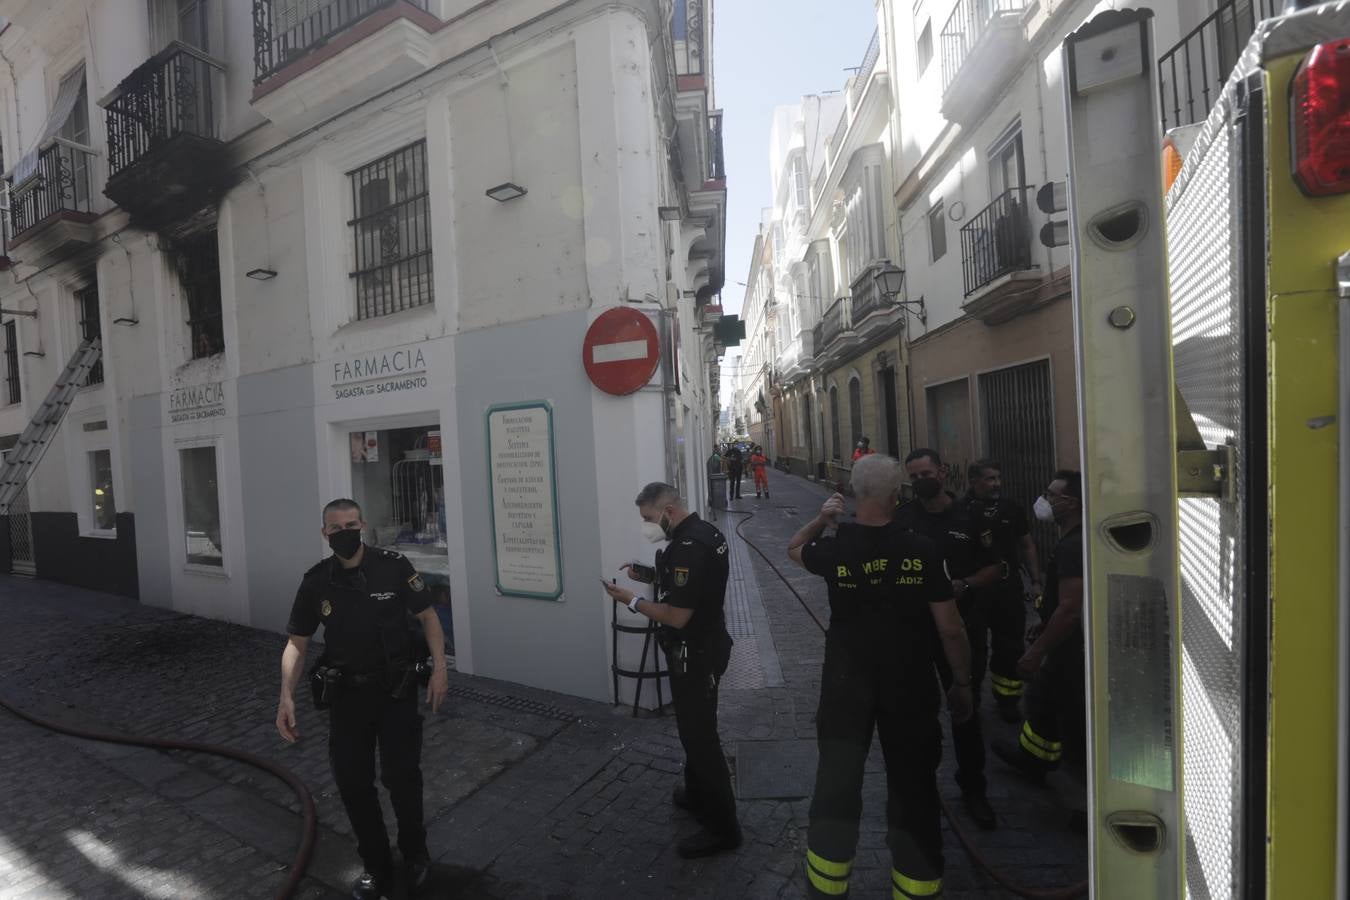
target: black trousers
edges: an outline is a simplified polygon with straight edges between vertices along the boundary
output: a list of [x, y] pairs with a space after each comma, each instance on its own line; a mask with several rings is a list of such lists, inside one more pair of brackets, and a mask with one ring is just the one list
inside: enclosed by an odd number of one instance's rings
[[423, 720], [418, 711], [418, 692], [413, 687], [403, 699], [392, 699], [386, 691], [376, 686], [346, 687], [335, 697], [331, 706], [329, 751], [332, 771], [358, 843], [358, 851], [368, 873], [387, 876], [392, 870], [392, 854], [375, 784], [375, 760], [378, 746], [381, 781], [389, 792], [398, 825], [398, 845], [405, 859], [427, 855], [423, 810], [423, 783], [420, 765]]
[[[955, 778], [963, 792], [984, 795], [988, 786], [985, 777], [986, 751], [978, 712], [982, 691], [982, 683], [985, 672], [987, 654], [985, 634], [986, 625], [985, 602], [973, 592], [957, 602], [965, 624], [970, 645], [972, 694], [976, 714], [962, 725], [952, 724], [953, 747], [958, 766]], [[935, 654], [936, 666], [944, 693], [948, 692], [955, 681], [940, 640], [936, 639]]]
[[[1080, 647], [1061, 647], [1050, 651], [1028, 689], [1026, 696], [1026, 717], [1019, 735], [1020, 750], [1045, 770], [1057, 769], [1063, 757], [1065, 741], [1073, 741], [1085, 749], [1085, 717], [1086, 713], [1084, 656]], [[1081, 641], [1081, 637], [1075, 636], [1069, 641]]]
[[991, 656], [989, 664], [993, 692], [996, 698], [1019, 698], [1023, 695], [1025, 686], [1016, 670], [1016, 665], [1025, 650], [1026, 620], [1026, 607], [1019, 582], [1004, 581], [991, 590], [987, 608], [987, 624], [991, 642]]
[[728, 493], [729, 499], [737, 499], [741, 497], [741, 482], [743, 471], [741, 467], [731, 466], [728, 470]]
[[687, 799], [698, 812], [700, 820], [707, 830], [726, 836], [738, 834], [739, 825], [729, 771], [718, 733], [717, 709], [720, 678], [727, 668], [725, 659], [719, 661], [717, 655], [690, 651], [682, 674], [677, 660], [679, 643], [669, 655], [671, 689], [679, 737], [685, 753], [684, 778]]
[[837, 897], [845, 893], [858, 842], [864, 768], [875, 730], [880, 738], [887, 774], [887, 842], [893, 861], [892, 884], [906, 896], [931, 896], [939, 888], [944, 866], [936, 772], [941, 756], [941, 734], [938, 718], [939, 704], [931, 668], [924, 666], [907, 675], [892, 664], [871, 665], [840, 638], [827, 637], [817, 724], [819, 759], [809, 816], [807, 872], [811, 897]]

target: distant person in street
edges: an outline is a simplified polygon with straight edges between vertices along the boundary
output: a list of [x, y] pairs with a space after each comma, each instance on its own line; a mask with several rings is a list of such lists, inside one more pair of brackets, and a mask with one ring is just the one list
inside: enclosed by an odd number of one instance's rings
[[1017, 663], [1019, 675], [1031, 682], [1026, 697], [1026, 716], [1016, 745], [994, 744], [994, 752], [1005, 761], [1037, 782], [1060, 765], [1066, 740], [1085, 747], [1085, 679], [1082, 619], [1084, 592], [1081, 474], [1073, 470], [1059, 470], [1034, 506], [1038, 520], [1053, 521], [1060, 535], [1046, 569], [1045, 591], [1038, 611], [1042, 623], [1039, 634]]
[[762, 447], [757, 445], [753, 449], [749, 460], [753, 475], [757, 498], [761, 496], [769, 498], [767, 469], [770, 461], [764, 453]]
[[989, 668], [993, 692], [1001, 717], [1008, 722], [1021, 722], [1020, 703], [1025, 685], [1017, 673], [1017, 664], [1025, 649], [1026, 623], [1026, 595], [1021, 573], [1024, 564], [1029, 575], [1031, 597], [1039, 597], [1043, 592], [1038, 555], [1023, 507], [1002, 495], [1002, 467], [995, 460], [981, 459], [968, 466], [969, 491], [960, 501], [980, 535], [991, 534], [994, 548], [1002, 561], [1002, 578], [990, 590], [986, 608], [991, 647]]
[[865, 456], [876, 453], [870, 446], [870, 439], [864, 435], [858, 442], [852, 456], [852, 461], [856, 462]]
[[[423, 816], [423, 784], [420, 766], [423, 721], [418, 709], [416, 664], [428, 649], [433, 663], [427, 702], [434, 715], [449, 690], [444, 636], [425, 583], [403, 555], [365, 545], [361, 537], [365, 524], [360, 506], [351, 499], [338, 499], [324, 506], [321, 530], [333, 554], [304, 573], [288, 623], [289, 638], [282, 657], [281, 695], [275, 725], [287, 742], [298, 741], [294, 697], [310, 638], [323, 624], [325, 651], [310, 676], [316, 700], [330, 709], [329, 759], [334, 778], [351, 823], [365, 871], [351, 887], [354, 900], [368, 900], [388, 896], [393, 884], [393, 858], [375, 784], [375, 758], [378, 745], [381, 780], [389, 792], [398, 827], [398, 842], [410, 891], [424, 886], [431, 868]], [[420, 621], [428, 647], [419, 647], [409, 617]]]
[[[895, 527], [926, 536], [939, 547], [970, 644], [970, 667], [974, 705], [978, 711], [986, 659], [985, 618], [982, 593], [997, 583], [1003, 574], [991, 537], [978, 530], [954, 496], [942, 487], [948, 472], [936, 450], [920, 447], [906, 456], [905, 465], [916, 498], [902, 506], [895, 515]], [[973, 822], [987, 831], [997, 826], [997, 817], [987, 798], [985, 746], [978, 714], [958, 723], [953, 712], [952, 732], [957, 768], [956, 781], [961, 788], [964, 805]], [[949, 690], [955, 677], [941, 656], [937, 658], [939, 678]]]
[[728, 481], [728, 499], [741, 499], [741, 482], [744, 464], [744, 456], [741, 449], [736, 444], [732, 444], [726, 453]]
[[666, 655], [678, 732], [686, 756], [683, 784], [674, 789], [673, 804], [695, 814], [702, 828], [676, 845], [683, 858], [696, 858], [736, 849], [743, 841], [729, 772], [716, 727], [719, 683], [728, 666], [732, 642], [726, 627], [724, 604], [729, 572], [728, 544], [720, 531], [689, 510], [673, 486], [656, 481], [644, 487], [635, 500], [645, 536], [653, 543], [670, 542], [664, 550], [657, 552], [654, 568], [632, 563], [622, 569], [633, 581], [656, 584], [656, 602], [601, 579], [611, 598], [659, 624], [658, 639]]
[[941, 895], [944, 866], [936, 772], [941, 754], [940, 704], [931, 631], [941, 636], [943, 662], [952, 676], [948, 694], [954, 722], [963, 723], [973, 717], [968, 638], [937, 546], [928, 538], [891, 527], [902, 477], [896, 460], [874, 454], [853, 465], [850, 482], [857, 501], [856, 522], [840, 522], [845, 499], [837, 492], [826, 501], [819, 515], [795, 534], [788, 546], [789, 558], [826, 580], [830, 609], [817, 720], [819, 761], [809, 814], [806, 869], [811, 898], [835, 898], [847, 895], [858, 841], [864, 771], [875, 728], [880, 738], [887, 772], [887, 842], [892, 858], [892, 895], [897, 898], [925, 898]]

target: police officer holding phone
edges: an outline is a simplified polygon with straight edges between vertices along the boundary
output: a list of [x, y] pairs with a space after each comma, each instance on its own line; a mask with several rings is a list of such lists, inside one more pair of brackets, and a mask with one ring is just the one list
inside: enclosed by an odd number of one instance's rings
[[685, 753], [684, 784], [674, 790], [674, 805], [692, 812], [700, 819], [702, 830], [678, 843], [678, 851], [683, 858], [696, 858], [736, 849], [743, 842], [728, 768], [717, 731], [718, 686], [728, 664], [732, 642], [725, 624], [724, 601], [729, 572], [728, 547], [722, 532], [687, 509], [674, 486], [658, 481], [645, 486], [635, 501], [642, 519], [644, 536], [654, 543], [670, 542], [665, 551], [658, 551], [654, 569], [634, 563], [622, 567], [631, 580], [656, 584], [656, 603], [602, 579], [609, 597], [659, 624], [658, 638], [667, 657], [678, 731]]
[[[351, 887], [354, 900], [368, 900], [388, 896], [393, 880], [393, 859], [374, 781], [376, 746], [379, 752], [381, 780], [389, 792], [398, 825], [398, 842], [411, 891], [425, 884], [430, 868], [423, 817], [423, 789], [420, 765], [423, 720], [417, 709], [418, 666], [429, 654], [433, 662], [428, 685], [428, 705], [434, 715], [447, 694], [448, 678], [442, 630], [421, 577], [403, 555], [367, 546], [360, 540], [365, 524], [357, 502], [340, 498], [324, 507], [322, 532], [334, 554], [307, 571], [295, 599], [288, 626], [289, 637], [282, 659], [282, 683], [276, 725], [283, 739], [292, 743], [299, 739], [293, 698], [310, 638], [322, 623], [326, 650], [312, 673], [316, 703], [330, 709], [330, 765], [354, 831], [365, 870]], [[410, 624], [413, 617], [421, 623], [427, 646], [420, 646]]]

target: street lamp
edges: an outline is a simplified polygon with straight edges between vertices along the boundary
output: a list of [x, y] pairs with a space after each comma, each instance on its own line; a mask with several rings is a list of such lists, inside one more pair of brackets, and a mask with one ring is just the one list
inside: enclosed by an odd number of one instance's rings
[[874, 283], [877, 290], [881, 295], [888, 298], [896, 305], [907, 308], [917, 308], [917, 315], [921, 323], [926, 324], [926, 310], [923, 297], [916, 301], [899, 299], [904, 287], [905, 270], [900, 268], [889, 262], [885, 262], [874, 272]]

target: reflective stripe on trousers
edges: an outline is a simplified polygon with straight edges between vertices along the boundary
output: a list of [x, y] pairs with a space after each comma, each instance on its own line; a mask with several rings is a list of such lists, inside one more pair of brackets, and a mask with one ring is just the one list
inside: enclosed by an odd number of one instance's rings
[[854, 861], [836, 862], [823, 858], [808, 848], [807, 855], [807, 869], [808, 879], [812, 887], [821, 894], [830, 897], [844, 896], [848, 891], [848, 878]]
[[992, 689], [995, 694], [1002, 697], [1021, 697], [1024, 692], [1024, 683], [1019, 680], [1007, 678], [996, 673], [991, 673]]
[[942, 878], [927, 880], [910, 878], [893, 869], [891, 873], [893, 888], [893, 900], [912, 900], [916, 898], [928, 899], [941, 896], [942, 890]]
[[1059, 741], [1052, 741], [1038, 735], [1031, 726], [1030, 721], [1025, 721], [1018, 741], [1024, 750], [1043, 762], [1052, 765], [1058, 764], [1063, 754], [1063, 744]]

